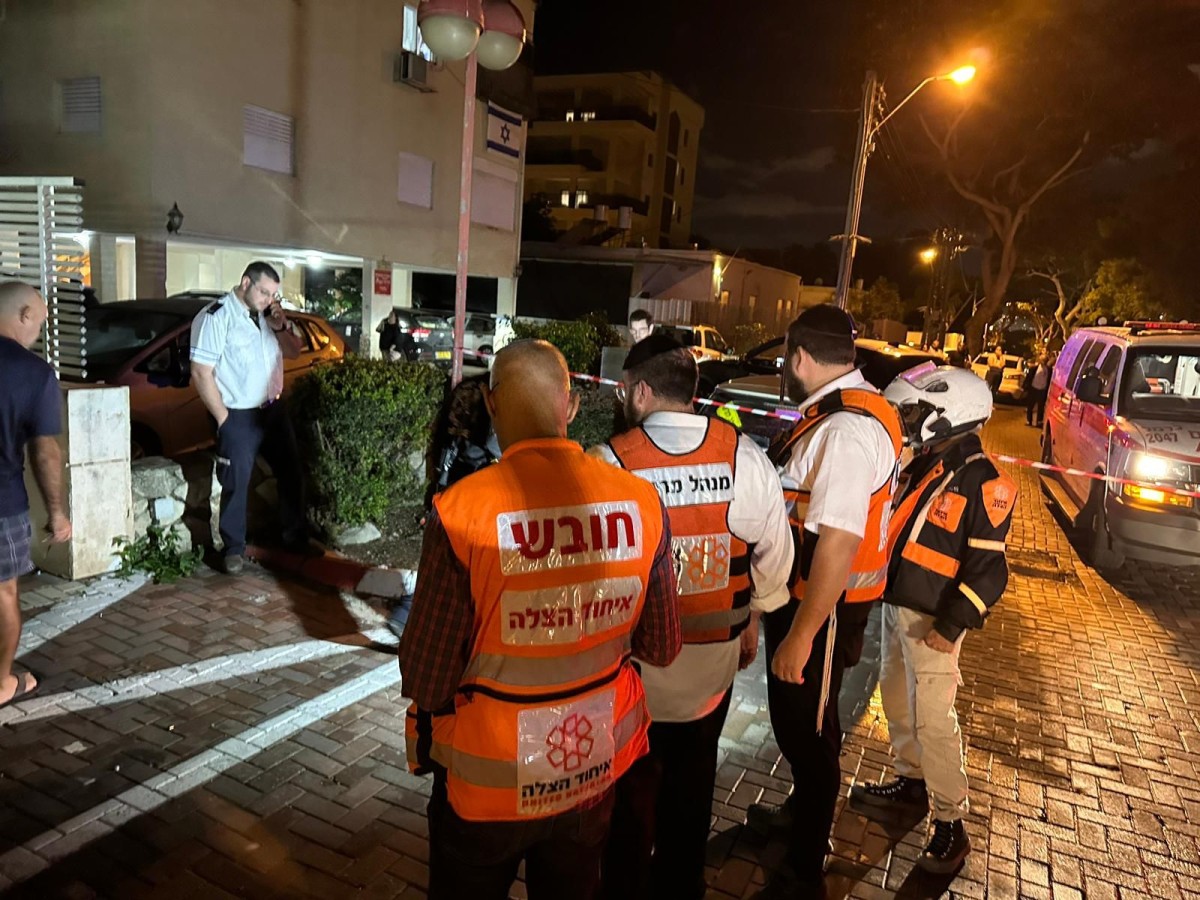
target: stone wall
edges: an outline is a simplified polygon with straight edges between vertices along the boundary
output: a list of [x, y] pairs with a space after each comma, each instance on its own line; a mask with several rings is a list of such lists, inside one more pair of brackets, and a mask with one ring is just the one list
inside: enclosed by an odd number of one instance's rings
[[189, 486], [179, 463], [160, 457], [150, 457], [132, 462], [131, 468], [132, 474], [133, 521], [135, 538], [144, 535], [152, 524], [178, 535], [182, 549], [190, 549], [192, 545], [191, 533], [184, 522]]

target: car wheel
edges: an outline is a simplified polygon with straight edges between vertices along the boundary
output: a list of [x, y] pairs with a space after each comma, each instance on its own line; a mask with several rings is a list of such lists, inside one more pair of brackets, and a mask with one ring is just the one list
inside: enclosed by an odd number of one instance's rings
[[1113, 548], [1109, 532], [1104, 501], [1104, 489], [1100, 484], [1093, 489], [1088, 505], [1090, 512], [1086, 534], [1087, 562], [1099, 571], [1110, 571], [1121, 567], [1125, 561], [1124, 554]]
[[136, 424], [131, 427], [130, 460], [137, 460], [152, 456], [161, 455], [162, 445], [156, 434], [149, 428], [143, 425]]

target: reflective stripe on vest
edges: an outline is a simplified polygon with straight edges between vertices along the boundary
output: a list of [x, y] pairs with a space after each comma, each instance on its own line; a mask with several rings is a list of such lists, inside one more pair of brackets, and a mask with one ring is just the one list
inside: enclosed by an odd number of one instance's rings
[[[865, 534], [853, 559], [844, 597], [846, 602], [868, 602], [884, 596], [888, 566], [888, 542], [891, 508], [898, 472], [898, 467], [889, 480], [871, 495]], [[897, 414], [889, 402], [878, 392], [860, 388], [851, 388], [832, 392], [805, 410], [802, 418], [793, 431], [771, 448], [770, 457], [779, 469], [785, 468], [799, 440], [835, 413], [848, 412], [871, 417], [880, 423], [887, 433], [898, 461], [903, 442], [903, 431]], [[811, 492], [784, 487], [784, 497], [788, 505], [795, 549], [795, 560], [792, 576], [792, 598], [803, 600], [808, 570], [819, 536], [804, 529]]]
[[738, 636], [748, 623], [752, 587], [749, 575], [751, 547], [731, 532], [727, 520], [736, 485], [736, 459], [739, 437], [737, 430], [723, 420], [707, 418], [704, 438], [696, 449], [682, 453], [669, 453], [656, 445], [641, 425], [611, 439], [608, 445], [623, 467], [654, 485], [669, 515], [684, 643], [724, 642]]
[[452, 714], [435, 718], [431, 758], [446, 767], [448, 800], [458, 816], [469, 821], [514, 821], [558, 815], [601, 795], [647, 750], [648, 719], [641, 682], [628, 659], [631, 638], [641, 613], [654, 555], [663, 538], [661, 505], [654, 489], [641, 479], [585, 455], [579, 445], [561, 438], [513, 444], [498, 463], [460, 481], [433, 501], [456, 557], [468, 572], [475, 613], [475, 634]]

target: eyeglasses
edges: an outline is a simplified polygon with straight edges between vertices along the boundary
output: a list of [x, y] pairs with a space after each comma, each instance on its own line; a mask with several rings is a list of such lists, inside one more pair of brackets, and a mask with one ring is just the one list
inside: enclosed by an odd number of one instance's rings
[[615, 389], [615, 395], [619, 402], [624, 403], [630, 390], [639, 382], [634, 382], [628, 386], [624, 384], [618, 385]]

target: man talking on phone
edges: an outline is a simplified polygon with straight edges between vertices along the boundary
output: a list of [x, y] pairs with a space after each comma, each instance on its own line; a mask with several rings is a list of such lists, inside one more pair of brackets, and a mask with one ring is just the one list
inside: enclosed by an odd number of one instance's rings
[[243, 569], [246, 540], [247, 496], [256, 458], [260, 451], [277, 478], [282, 545], [301, 552], [308, 550], [302, 484], [294, 433], [281, 396], [283, 385], [283, 357], [296, 358], [302, 346], [279, 302], [280, 276], [270, 264], [258, 260], [247, 267], [238, 285], [222, 298], [208, 305], [193, 319], [190, 349], [192, 381], [217, 426], [217, 470], [222, 490], [219, 528], [224, 547], [223, 571], [234, 576]]

